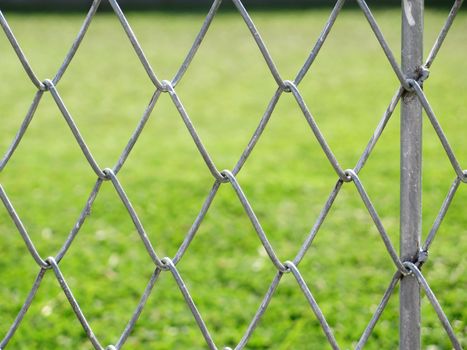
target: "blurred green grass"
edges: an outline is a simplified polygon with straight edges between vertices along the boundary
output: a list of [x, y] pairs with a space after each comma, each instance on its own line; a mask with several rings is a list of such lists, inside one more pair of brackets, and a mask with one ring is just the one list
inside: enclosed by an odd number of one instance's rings
[[[218, 169], [233, 169], [275, 90], [275, 84], [240, 15], [221, 12], [215, 19], [203, 45], [177, 91]], [[310, 230], [337, 178], [319, 147], [291, 95], [283, 95], [262, 138], [238, 178], [280, 259], [292, 259]], [[397, 81], [362, 13], [354, 10], [343, 11], [317, 60], [299, 88], [343, 168], [353, 168], [397, 87]], [[217, 345], [236, 346], [262, 299], [275, 272], [231, 187], [222, 186], [193, 243], [178, 267]], [[353, 185], [345, 185], [300, 268], [343, 349], [352, 348], [372, 315], [395, 269]], [[101, 167], [113, 167], [150, 99], [153, 88], [116, 19], [112, 14], [98, 14], [58, 89]], [[96, 179], [50, 96], [45, 96], [18, 150], [0, 176], [0, 180], [43, 257], [55, 255], [74, 224]], [[160, 256], [174, 256], [214, 182], [168, 96], [162, 95], [140, 139], [119, 176]], [[60, 265], [65, 277], [102, 345], [114, 343], [123, 330], [154, 268], [129, 218], [110, 183], [105, 183], [83, 228]], [[441, 228], [423, 271], [465, 346], [466, 335], [465, 275], [466, 226], [465, 189], [461, 187]], [[425, 90], [461, 163], [465, 164], [465, 124], [467, 89], [467, 15], [461, 12], [434, 66]], [[171, 276], [163, 273], [126, 347], [130, 349], [201, 349], [207, 347]], [[29, 312], [8, 347], [12, 349], [88, 349], [92, 348], [52, 274], [48, 273]], [[292, 276], [285, 276], [247, 349], [328, 349], [320, 328]], [[204, 19], [198, 14], [129, 13], [129, 19], [159, 79], [170, 79], [179, 67]], [[325, 23], [329, 11], [324, 9], [295, 12], [254, 12], [252, 16], [264, 38], [284, 79], [293, 79]], [[53, 77], [83, 19], [77, 15], [6, 15], [28, 58], [41, 79]], [[394, 243], [398, 247], [399, 207], [399, 128], [398, 109], [360, 176]], [[22, 304], [38, 270], [3, 207], [0, 211], [0, 334], [4, 335]], [[18, 128], [35, 92], [3, 34], [0, 38], [0, 154], [5, 151]], [[426, 236], [455, 175], [427, 119], [424, 127], [423, 232]], [[394, 295], [368, 343], [368, 349], [397, 349], [398, 303]], [[424, 296], [422, 330], [424, 349], [448, 349], [449, 341]], [[394, 9], [374, 12], [397, 58], [400, 54], [400, 13]], [[427, 53], [448, 12], [427, 10], [425, 46]]]

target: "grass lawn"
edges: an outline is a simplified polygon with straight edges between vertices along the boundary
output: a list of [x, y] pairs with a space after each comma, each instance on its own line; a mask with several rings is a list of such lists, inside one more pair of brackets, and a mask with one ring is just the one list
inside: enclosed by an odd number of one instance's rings
[[[221, 9], [186, 75], [176, 90], [218, 169], [233, 169], [275, 91], [276, 84], [239, 14]], [[265, 132], [237, 178], [282, 262], [293, 259], [314, 223], [337, 179], [291, 94], [283, 94]], [[230, 185], [223, 184], [189, 249], [177, 266], [217, 345], [236, 347], [276, 273]], [[361, 11], [345, 9], [300, 89], [318, 124], [343, 168], [353, 168], [399, 84]], [[299, 268], [344, 350], [355, 346], [396, 270], [353, 184], [346, 184]], [[0, 176], [0, 180], [43, 258], [57, 253], [79, 215], [96, 179], [50, 95], [46, 93], [18, 150]], [[101, 167], [113, 167], [150, 99], [154, 90], [114, 14], [98, 14], [70, 67], [57, 88]], [[118, 176], [160, 256], [173, 256], [199, 211], [214, 181], [168, 95], [161, 96], [138, 143]], [[90, 214], [60, 267], [101, 344], [114, 344], [123, 330], [155, 268], [111, 183], [105, 182]], [[467, 345], [466, 271], [467, 219], [463, 205], [467, 199], [465, 188], [461, 186], [441, 227], [423, 271], [463, 344]], [[462, 166], [466, 165], [467, 67], [467, 15], [464, 10], [456, 20], [424, 88]], [[207, 346], [171, 275], [163, 272], [125, 349], [203, 349]], [[23, 322], [7, 349], [92, 349], [53, 273], [48, 272]], [[285, 275], [247, 349], [328, 349], [324, 335], [292, 275]], [[182, 62], [204, 18], [202, 14], [131, 13], [127, 16], [159, 79], [171, 79]], [[330, 14], [328, 9], [292, 12], [251, 13], [284, 79], [294, 79]], [[85, 15], [21, 15], [4, 14], [40, 79], [53, 78]], [[399, 244], [399, 112], [398, 108], [360, 176], [396, 248]], [[28, 294], [38, 269], [4, 208], [0, 205], [0, 339], [5, 334]], [[3, 34], [0, 38], [0, 154], [7, 149], [36, 93]], [[423, 153], [423, 236], [429, 231], [455, 174], [429, 122], [425, 118]], [[396, 291], [367, 345], [367, 349], [395, 349], [398, 345], [398, 299]], [[422, 336], [424, 349], [448, 349], [451, 345], [426, 297], [422, 298]], [[400, 54], [400, 14], [398, 10], [376, 10], [375, 15], [397, 58]], [[447, 11], [426, 11], [425, 53], [430, 48], [447, 15]]]

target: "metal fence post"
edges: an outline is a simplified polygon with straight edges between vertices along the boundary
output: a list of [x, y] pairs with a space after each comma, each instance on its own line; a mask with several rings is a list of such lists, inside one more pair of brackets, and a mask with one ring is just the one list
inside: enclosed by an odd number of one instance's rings
[[[406, 92], [402, 98], [401, 111], [401, 186], [400, 190], [401, 212], [401, 224], [400, 248], [402, 261], [415, 261], [420, 247], [421, 227], [421, 196], [422, 190], [421, 185], [422, 137], [422, 106], [416, 95], [411, 92]], [[407, 77], [417, 79], [417, 75], [423, 59], [423, 22], [424, 0], [402, 0], [402, 70]], [[421, 348], [420, 319], [420, 288], [415, 277], [411, 276], [402, 277], [400, 289], [400, 350], [416, 350]]]

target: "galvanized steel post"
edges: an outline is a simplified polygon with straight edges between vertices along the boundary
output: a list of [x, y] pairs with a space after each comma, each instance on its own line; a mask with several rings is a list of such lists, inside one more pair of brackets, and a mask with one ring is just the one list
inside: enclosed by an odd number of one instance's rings
[[[422, 106], [415, 93], [406, 91], [402, 97], [401, 112], [401, 164], [400, 213], [401, 217], [400, 228], [400, 252], [402, 261], [416, 261], [420, 246], [422, 217], [421, 210], [422, 188], [421, 184], [422, 146]], [[423, 58], [423, 24], [424, 0], [402, 0], [402, 70], [407, 78], [417, 79]], [[420, 288], [416, 279], [413, 275], [402, 277], [400, 289], [400, 350], [416, 350], [421, 348], [420, 318]]]

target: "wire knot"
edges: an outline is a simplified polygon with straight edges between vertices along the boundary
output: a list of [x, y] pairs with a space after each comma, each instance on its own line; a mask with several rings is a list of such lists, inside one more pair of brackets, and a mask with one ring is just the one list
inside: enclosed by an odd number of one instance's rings
[[48, 79], [47, 79], [40, 83], [39, 87], [40, 91], [50, 91], [53, 87], [54, 89], [54, 84], [52, 80]]
[[161, 259], [162, 266], [158, 266], [159, 269], [163, 271], [167, 271], [171, 270], [172, 267], [175, 267], [175, 265], [172, 260], [168, 257], [165, 257]]
[[289, 80], [284, 80], [283, 83], [281, 87], [282, 91], [288, 93], [292, 92], [292, 90], [295, 86], [294, 82], [293, 82]]
[[285, 274], [287, 273], [290, 273], [293, 269], [297, 269], [297, 268], [294, 262], [290, 261], [285, 261], [283, 265], [284, 265], [284, 271], [280, 271]]
[[424, 66], [422, 66], [417, 69], [417, 74], [418, 76], [417, 81], [420, 85], [424, 84], [422, 83], [429, 78], [430, 73], [429, 69]]
[[113, 176], [114, 178], [115, 176], [115, 175], [114, 171], [110, 168], [105, 168], [102, 172], [104, 176], [103, 175], [102, 180], [107, 181], [111, 180]]
[[417, 266], [420, 268], [428, 259], [428, 251], [426, 250], [420, 250], [417, 256], [417, 260], [415, 264]]
[[230, 182], [230, 178], [234, 176], [230, 170], [225, 169], [219, 173], [220, 175], [220, 176], [217, 180], [221, 183], [226, 183]]
[[419, 84], [418, 83], [416, 80], [412, 79], [407, 79], [406, 82], [406, 86], [404, 86], [404, 88], [407, 92], [411, 92], [415, 91], [415, 84]]
[[56, 265], [57, 265], [56, 261], [54, 257], [49, 257], [44, 260], [45, 264], [42, 268], [46, 270], [54, 269], [52, 268]]
[[344, 174], [346, 176], [340, 179], [344, 182], [352, 182], [355, 177], [357, 177], [357, 175], [353, 169], [348, 169], [344, 171]]
[[461, 178], [460, 179], [463, 183], [467, 183], [467, 170], [463, 170], [462, 174], [463, 174]]
[[163, 80], [162, 82], [161, 80], [161, 86], [160, 90], [163, 92], [172, 92], [173, 90], [173, 85], [171, 81], [167, 80]]
[[414, 79], [412, 78], [406, 79], [405, 83], [406, 83], [404, 87], [406, 91], [411, 92], [415, 91], [415, 86], [416, 84], [420, 86], [421, 87], [423, 86], [423, 82], [428, 79], [430, 73], [429, 69], [424, 66], [420, 66], [416, 71], [416, 78]]

